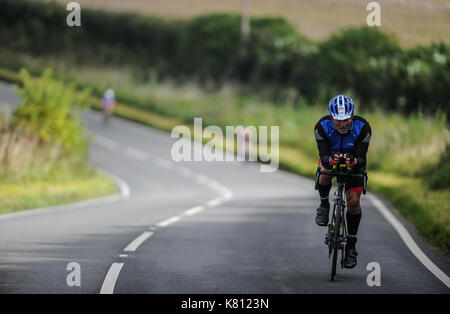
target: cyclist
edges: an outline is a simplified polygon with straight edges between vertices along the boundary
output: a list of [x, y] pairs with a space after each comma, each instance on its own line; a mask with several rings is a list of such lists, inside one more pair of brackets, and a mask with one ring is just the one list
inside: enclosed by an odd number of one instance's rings
[[[355, 171], [364, 171], [366, 164], [366, 154], [368, 149], [371, 136], [371, 128], [368, 122], [361, 117], [354, 115], [354, 103], [350, 97], [343, 95], [337, 95], [331, 99], [328, 106], [330, 115], [322, 117], [315, 126], [314, 132], [320, 156], [319, 165], [322, 171], [331, 171], [332, 166], [339, 162], [340, 158], [343, 157], [347, 165]], [[345, 185], [345, 192], [347, 204], [347, 211], [346, 216], [348, 236], [345, 249], [344, 268], [351, 268], [355, 267], [357, 263], [357, 253], [355, 245], [357, 241], [356, 237], [361, 217], [360, 197], [363, 189], [363, 178], [357, 177], [346, 178]], [[320, 226], [328, 226], [330, 204], [329, 201], [329, 193], [332, 186], [331, 181], [331, 176], [325, 175], [320, 175], [318, 188], [321, 202], [316, 214], [316, 223]]]
[[111, 89], [107, 89], [104, 93], [101, 103], [104, 114], [104, 122], [107, 123], [109, 119], [109, 118], [113, 113], [116, 102], [115, 95], [114, 91]]

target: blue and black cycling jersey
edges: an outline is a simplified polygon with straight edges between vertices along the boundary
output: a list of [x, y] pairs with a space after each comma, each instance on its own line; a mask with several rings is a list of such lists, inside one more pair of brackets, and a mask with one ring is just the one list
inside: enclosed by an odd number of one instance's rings
[[357, 160], [357, 168], [365, 167], [366, 163], [366, 156], [371, 136], [371, 128], [368, 122], [364, 118], [357, 116], [353, 116], [351, 127], [346, 134], [340, 134], [335, 127], [329, 115], [328, 115], [321, 118], [315, 126], [314, 132], [321, 160], [328, 160], [328, 158], [336, 153], [348, 153], [353, 155]]

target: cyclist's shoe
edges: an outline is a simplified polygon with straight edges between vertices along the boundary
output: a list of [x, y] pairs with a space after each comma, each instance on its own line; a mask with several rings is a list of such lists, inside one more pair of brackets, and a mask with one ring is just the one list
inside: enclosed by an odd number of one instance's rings
[[355, 248], [346, 248], [345, 251], [344, 267], [349, 269], [354, 268], [357, 264], [357, 256], [358, 254]]
[[326, 226], [328, 225], [329, 213], [329, 209], [331, 208], [322, 205], [317, 209], [317, 213], [316, 218], [315, 220], [317, 225], [322, 226]]

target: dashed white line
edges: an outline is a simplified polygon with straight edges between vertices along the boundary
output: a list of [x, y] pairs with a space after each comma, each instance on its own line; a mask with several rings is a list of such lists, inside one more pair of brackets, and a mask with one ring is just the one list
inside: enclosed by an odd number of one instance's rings
[[201, 184], [205, 184], [210, 185], [211, 183], [211, 182], [208, 177], [205, 176], [200, 174], [197, 174], [195, 177], [197, 182]]
[[205, 209], [204, 208], [203, 206], [197, 206], [186, 211], [182, 214], [186, 216], [191, 216], [197, 214]]
[[141, 151], [131, 147], [126, 147], [125, 152], [127, 155], [133, 158], [144, 162], [149, 160], [149, 154], [145, 152]]
[[144, 232], [130, 243], [123, 251], [128, 252], [132, 252], [136, 251], [139, 246], [153, 235], [154, 233], [150, 231], [146, 231]]
[[191, 170], [187, 168], [183, 167], [179, 167], [178, 169], [178, 173], [183, 176], [188, 177], [195, 175], [193, 174], [195, 173]]
[[119, 146], [116, 142], [105, 137], [99, 135], [95, 135], [94, 142], [101, 146], [102, 146], [112, 151], [118, 150]]
[[223, 199], [222, 197], [218, 197], [218, 198], [208, 201], [207, 204], [210, 207], [214, 207], [220, 205], [222, 203]]
[[180, 220], [182, 218], [179, 216], [175, 216], [173, 217], [172, 217], [161, 222], [156, 225], [159, 227], [166, 227], [173, 223], [174, 223]]
[[[224, 201], [232, 198], [233, 193], [218, 182], [210, 179], [202, 174], [195, 174], [195, 172], [185, 167], [181, 166], [176, 167], [174, 163], [159, 157], [153, 159], [156, 165], [167, 170], [172, 170], [176, 169], [178, 174], [195, 179], [199, 183], [207, 186], [221, 195], [207, 202], [206, 205], [210, 207], [214, 207], [219, 205]], [[149, 226], [149, 231], [145, 231], [131, 242], [123, 251], [126, 252], [134, 252], [147, 240], [154, 234], [158, 227], [166, 227], [182, 219], [183, 217], [192, 216], [201, 212], [205, 209], [205, 206], [197, 206], [187, 210], [179, 215], [172, 217], [158, 223], [154, 226]], [[110, 268], [104, 281], [100, 293], [103, 294], [112, 294], [118, 277], [124, 263], [113, 263]], [[131, 158], [143, 161], [150, 161], [150, 156], [146, 153], [131, 147], [126, 147], [124, 153]], [[118, 145], [111, 140], [100, 138], [99, 142], [111, 149], [117, 149]], [[122, 194], [129, 196], [129, 190], [128, 185], [121, 187]], [[119, 254], [119, 258], [127, 258], [128, 254]]]
[[232, 198], [233, 194], [231, 191], [229, 191], [223, 194], [224, 199], [229, 200]]
[[171, 170], [175, 167], [173, 163], [169, 161], [159, 157], [156, 157], [155, 161], [156, 165], [167, 170]]
[[100, 294], [113, 294], [116, 282], [120, 272], [124, 264], [125, 263], [113, 263], [110, 268], [107, 274], [100, 291]]

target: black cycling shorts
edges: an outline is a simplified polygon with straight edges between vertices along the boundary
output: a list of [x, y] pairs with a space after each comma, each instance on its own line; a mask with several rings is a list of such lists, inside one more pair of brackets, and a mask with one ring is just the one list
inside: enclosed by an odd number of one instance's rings
[[363, 189], [364, 181], [363, 177], [347, 177], [349, 178], [345, 178], [345, 191], [350, 190], [356, 191], [357, 192], [361, 194]]
[[[360, 194], [361, 194], [363, 190], [364, 180], [363, 176], [359, 177], [349, 177], [345, 178], [345, 191], [350, 190], [358, 192]], [[361, 171], [355, 171], [355, 173], [364, 173]], [[319, 167], [321, 164], [321, 160], [319, 160]]]

